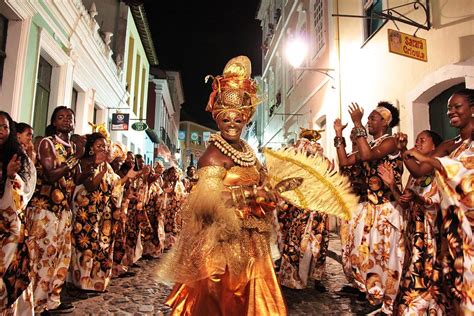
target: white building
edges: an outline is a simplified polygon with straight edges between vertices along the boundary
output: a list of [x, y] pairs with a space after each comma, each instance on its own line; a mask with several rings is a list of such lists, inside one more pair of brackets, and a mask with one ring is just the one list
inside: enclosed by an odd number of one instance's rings
[[[332, 144], [334, 133], [332, 125], [335, 118], [341, 117], [344, 123], [351, 121], [346, 109], [351, 102], [357, 102], [366, 109], [366, 117], [379, 101], [389, 101], [400, 109], [401, 119], [399, 130], [409, 134], [409, 146], [422, 129], [432, 129], [448, 137], [452, 136], [445, 112], [446, 101], [450, 94], [461, 87], [474, 88], [474, 21], [467, 17], [474, 16], [474, 6], [471, 0], [450, 1], [441, 6], [437, 1], [421, 0], [416, 3], [399, 0], [388, 1], [358, 0], [351, 1], [335, 0], [262, 0], [257, 14], [263, 29], [262, 51], [263, 65], [262, 77], [266, 96], [265, 110], [261, 118], [262, 127], [257, 126], [257, 135], [261, 141], [261, 146], [275, 147], [292, 141], [301, 127], [326, 130], [321, 141], [327, 155], [335, 159], [335, 151]], [[428, 61], [423, 61], [390, 52], [388, 46], [388, 34], [390, 28], [426, 40], [424, 48]], [[302, 65], [305, 69], [297, 70], [289, 64], [285, 50], [294, 37], [303, 39], [308, 49]], [[407, 52], [413, 49], [404, 43]]]
[[147, 121], [149, 128], [146, 133], [155, 141], [154, 160], [159, 159], [168, 164], [177, 163], [176, 155], [180, 150], [178, 139], [178, 135], [181, 105], [185, 102], [180, 72], [174, 71], [164, 71], [153, 66], [150, 71]]
[[[83, 134], [92, 132], [88, 123], [105, 123], [107, 127], [113, 111], [117, 108], [130, 114], [132, 119], [143, 118], [142, 114], [146, 113], [147, 81], [149, 64], [157, 62], [150, 50], [146, 50], [142, 41], [147, 42], [147, 48], [151, 45], [144, 31], [139, 32], [137, 26], [146, 25], [146, 18], [137, 19], [137, 6], [128, 6], [119, 1], [107, 0], [97, 2], [76, 0], [64, 1], [39, 1], [1, 0], [0, 5], [0, 33], [5, 34], [2, 38], [2, 57], [0, 61], [3, 67], [3, 79], [0, 86], [0, 109], [9, 112], [15, 120], [32, 124], [37, 135], [42, 135], [54, 108], [59, 105], [70, 106], [76, 113], [76, 133]], [[111, 132], [112, 139], [122, 142], [130, 148], [135, 146], [135, 152], [143, 151], [146, 141], [144, 132]], [[105, 22], [114, 15], [114, 28]]]

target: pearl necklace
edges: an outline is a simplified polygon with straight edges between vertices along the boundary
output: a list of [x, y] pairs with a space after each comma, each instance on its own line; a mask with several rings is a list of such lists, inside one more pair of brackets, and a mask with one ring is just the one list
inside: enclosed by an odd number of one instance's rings
[[244, 149], [243, 151], [239, 151], [234, 148], [219, 134], [212, 134], [210, 138], [210, 142], [215, 146], [225, 155], [229, 157], [238, 165], [246, 167], [252, 166], [256, 164], [256, 156], [253, 150], [246, 142], [242, 141]]

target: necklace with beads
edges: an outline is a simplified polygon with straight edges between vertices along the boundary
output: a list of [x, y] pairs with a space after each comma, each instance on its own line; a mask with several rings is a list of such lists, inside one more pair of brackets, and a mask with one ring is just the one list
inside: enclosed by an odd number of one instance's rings
[[253, 150], [246, 142], [242, 141], [243, 145], [243, 151], [239, 151], [234, 148], [219, 134], [213, 134], [210, 138], [210, 142], [215, 146], [225, 155], [232, 159], [232, 161], [238, 165], [246, 167], [252, 166], [256, 164], [256, 156]]

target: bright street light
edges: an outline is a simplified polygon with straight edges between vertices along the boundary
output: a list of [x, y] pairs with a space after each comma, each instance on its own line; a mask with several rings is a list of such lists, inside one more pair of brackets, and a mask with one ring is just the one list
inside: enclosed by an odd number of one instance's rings
[[296, 68], [300, 67], [306, 57], [308, 48], [307, 45], [303, 39], [299, 37], [294, 37], [288, 41], [286, 48], [286, 56], [290, 64], [295, 68]]
[[305, 70], [318, 72], [323, 74], [332, 79], [335, 79], [327, 72], [335, 70], [331, 68], [320, 68], [304, 67], [300, 67], [306, 57], [308, 51], [308, 47], [306, 43], [302, 38], [298, 37], [294, 37], [288, 41], [286, 48], [286, 56], [290, 64], [297, 70]]

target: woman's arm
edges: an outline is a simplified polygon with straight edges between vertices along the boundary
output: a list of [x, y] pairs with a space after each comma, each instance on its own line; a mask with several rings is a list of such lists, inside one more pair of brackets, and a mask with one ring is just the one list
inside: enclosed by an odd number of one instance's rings
[[97, 167], [98, 172], [96, 174], [95, 170], [91, 169], [89, 173], [90, 176], [84, 179], [83, 184], [87, 191], [91, 192], [95, 191], [100, 184], [104, 176], [107, 171], [107, 166], [103, 163]]
[[[419, 153], [414, 149], [408, 150], [403, 153], [403, 158], [405, 165], [411, 174], [416, 178], [426, 175], [431, 174], [435, 168], [441, 170], [441, 165], [438, 160], [433, 158], [446, 156], [449, 152], [449, 148], [453, 140], [449, 140], [444, 142], [434, 150], [430, 157], [425, 156], [421, 157]], [[417, 159], [420, 158], [421, 160]], [[418, 156], [418, 158], [415, 157]]]
[[338, 158], [339, 166], [341, 167], [353, 165], [357, 162], [357, 154], [355, 153], [348, 155], [345, 149], [345, 141], [342, 135], [344, 130], [347, 126], [347, 124], [343, 125], [339, 118], [334, 121], [333, 127], [336, 135], [334, 141], [334, 145], [336, 148]]
[[79, 161], [77, 160], [70, 164], [66, 163], [59, 166], [55, 168], [55, 164], [56, 156], [53, 146], [52, 142], [48, 139], [44, 139], [39, 146], [40, 159], [39, 159], [42, 166], [45, 177], [47, 181], [52, 183], [58, 181], [61, 177], [65, 176], [68, 172], [77, 166]]

